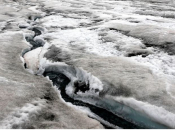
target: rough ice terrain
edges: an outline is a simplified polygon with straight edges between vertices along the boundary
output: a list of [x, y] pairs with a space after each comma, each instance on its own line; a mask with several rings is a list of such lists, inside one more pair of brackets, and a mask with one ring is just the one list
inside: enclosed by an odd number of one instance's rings
[[11, 1], [5, 0], [0, 0], [0, 11], [0, 115], [0, 128], [104, 128], [175, 128], [175, 48], [175, 2], [171, 0], [71, 0], [15, 0]]

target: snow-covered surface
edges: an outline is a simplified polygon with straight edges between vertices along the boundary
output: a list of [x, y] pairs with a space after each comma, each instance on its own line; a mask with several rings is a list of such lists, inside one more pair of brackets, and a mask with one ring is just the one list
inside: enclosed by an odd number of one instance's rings
[[175, 100], [175, 96], [174, 93], [170, 93], [172, 92], [170, 91], [175, 89], [175, 80], [174, 82], [175, 76], [175, 56], [171, 56], [165, 53], [161, 52], [160, 53], [152, 54], [144, 58], [140, 57], [142, 56], [133, 57], [131, 58], [135, 61], [139, 62], [139, 64], [141, 64], [145, 66], [147, 66], [151, 69], [154, 74], [162, 78], [162, 80], [164, 80], [166, 84], [166, 89], [167, 93], [172, 97], [170, 98], [174, 98]]
[[[21, 129], [22, 127], [23, 124], [28, 121], [30, 122], [31, 119], [29, 119], [33, 116], [37, 116], [37, 115], [42, 109], [42, 108], [46, 107], [46, 100], [40, 100], [42, 99], [31, 102], [33, 103], [29, 103], [25, 104], [22, 108], [14, 108], [17, 110], [15, 110], [9, 115], [7, 117], [1, 121], [0, 126], [1, 129], [10, 129], [15, 128], [15, 125], [19, 128]], [[20, 126], [21, 126], [20, 128], [19, 126]]]
[[82, 49], [89, 53], [96, 54], [104, 56], [121, 55], [120, 52], [115, 49], [115, 45], [117, 44], [111, 42], [105, 43], [104, 43], [100, 40], [100, 36], [98, 36], [98, 32], [95, 30], [90, 30], [83, 28], [77, 28], [79, 29], [67, 30], [59, 30], [55, 33], [53, 33], [45, 34], [44, 37], [48, 37], [53, 39], [55, 39], [51, 41], [51, 44], [55, 45], [61, 48], [71, 49], [71, 46]]
[[[42, 50], [42, 48], [38, 48], [36, 49], [35, 49], [29, 52], [24, 55], [24, 59], [27, 65], [28, 66], [26, 66], [29, 71], [34, 74], [38, 69], [39, 67], [39, 57]], [[31, 61], [33, 62], [30, 62]]]
[[[85, 81], [87, 83], [89, 82], [91, 90], [84, 93], [78, 92], [77, 96], [98, 96], [99, 93], [92, 92], [97, 89], [101, 92], [104, 88], [104, 82], [99, 79], [110, 79], [109, 75], [104, 75], [100, 77], [101, 74], [97, 73], [100, 78], [96, 78], [96, 70], [90, 69], [93, 72], [88, 72], [83, 68], [74, 66], [75, 71], [74, 74], [66, 62], [75, 63], [76, 60], [87, 59], [89, 58], [88, 67], [92, 69], [94, 64], [91, 63], [91, 56], [112, 58], [110, 57], [120, 57], [132, 63], [149, 68], [151, 75], [155, 75], [161, 79], [162, 85], [160, 90], [164, 92], [161, 88], [163, 86], [165, 90], [165, 93], [169, 95], [165, 101], [170, 99], [175, 101], [175, 56], [167, 54], [157, 47], [148, 47], [145, 45], [145, 41], [138, 36], [133, 37], [128, 35], [128, 31], [133, 28], [144, 25], [158, 29], [166, 30], [165, 35], [171, 34], [171, 35], [175, 34], [173, 30], [175, 27], [174, 13], [175, 9], [171, 3], [167, 0], [162, 2], [154, 0], [156, 2], [144, 1], [134, 1], [96, 0], [87, 1], [89, 0], [54, 0], [50, 1], [43, 0], [35, 2], [30, 1], [24, 6], [28, 9], [24, 9], [23, 4], [27, 1], [20, 1], [14, 2], [9, 5], [4, 6], [4, 10], [1, 10], [0, 16], [7, 15], [4, 18], [3, 22], [0, 21], [1, 39], [1, 45], [7, 46], [12, 43], [4, 40], [5, 39], [10, 39], [13, 32], [8, 30], [16, 31], [17, 29], [12, 27], [14, 24], [28, 27], [22, 31], [27, 34], [31, 35], [31, 32], [26, 32], [34, 26], [42, 27], [45, 30], [41, 36], [37, 36], [34, 40], [38, 38], [43, 38], [47, 43], [43, 46], [28, 52], [24, 56], [24, 62], [27, 63], [28, 70], [34, 74], [41, 75], [48, 66], [56, 65], [61, 72], [72, 80], [66, 89], [68, 94], [71, 95], [74, 91], [73, 85], [74, 81], [79, 80]], [[174, 111], [172, 113], [165, 109], [162, 104], [157, 103], [158, 106], [142, 101], [136, 100], [135, 97], [128, 98], [122, 97], [115, 97], [118, 95], [114, 95], [112, 98], [148, 115], [155, 120], [172, 128], [175, 128], [173, 121], [175, 120]], [[2, 121], [7, 123], [1, 125], [7, 128], [12, 128], [9, 124], [16, 123], [18, 124], [28, 119], [29, 114], [37, 112], [44, 102], [40, 101], [40, 107], [29, 104], [16, 111], [17, 115], [21, 118], [15, 117], [13, 113]], [[53, 45], [62, 49], [62, 53], [67, 52], [71, 57], [68, 61], [56, 62], [49, 61], [48, 59], [44, 58], [44, 54], [49, 51], [49, 48]], [[14, 11], [21, 11], [21, 14], [26, 17], [31, 10], [34, 16], [41, 15], [42, 17], [34, 22], [28, 21]], [[8, 83], [23, 85], [23, 83], [15, 82], [16, 79], [11, 80], [4, 76], [0, 76], [0, 82], [4, 84]], [[110, 68], [110, 62], [102, 71], [105, 72], [107, 67], [110, 69], [111, 73], [113, 68]], [[123, 58], [133, 53], [137, 55], [127, 58]], [[155, 94], [161, 97], [160, 93], [158, 88]], [[168, 102], [166, 107], [172, 108], [174, 104], [168, 104]], [[6, 52], [2, 52], [2, 56], [6, 58], [7, 56]], [[9, 67], [1, 68], [1, 71], [5, 71], [2, 69], [12, 69]], [[16, 16], [16, 21], [9, 21]], [[172, 36], [169, 40], [174, 44]], [[146, 57], [141, 57], [141, 55], [146, 53]], [[119, 80], [112, 76], [112, 80]], [[14, 44], [20, 40], [14, 40]], [[87, 109], [86, 113], [90, 114], [89, 110]], [[130, 72], [126, 70], [126, 74], [129, 74]], [[2, 61], [4, 66], [6, 62]], [[132, 81], [132, 77], [131, 79], [125, 79]], [[28, 113], [23, 112], [29, 110]], [[132, 69], [131, 72], [135, 73]]]
[[63, 26], [68, 27], [76, 27], [80, 24], [87, 23], [89, 23], [89, 21], [85, 19], [79, 19], [65, 18], [62, 16], [53, 15], [45, 17], [40, 21], [44, 23], [42, 24], [43, 26], [48, 28], [51, 27], [59, 28], [60, 27], [65, 27]]

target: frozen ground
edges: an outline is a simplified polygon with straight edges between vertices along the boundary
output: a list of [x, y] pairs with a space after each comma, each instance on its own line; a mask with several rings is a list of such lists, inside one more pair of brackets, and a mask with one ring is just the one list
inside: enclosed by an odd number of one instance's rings
[[[75, 128], [104, 128], [98, 121], [113, 128], [113, 124], [107, 120], [96, 117], [90, 112], [86, 112], [82, 114], [77, 111], [77, 107], [71, 105], [67, 105], [60, 97], [60, 93], [50, 85], [49, 81], [40, 76], [31, 75], [23, 69], [22, 64], [19, 59], [21, 51], [29, 46], [33, 49], [24, 50], [21, 58], [26, 69], [33, 74], [40, 75], [47, 72], [58, 72], [63, 74], [69, 78], [70, 82], [66, 88], [66, 93], [73, 99], [81, 101], [104, 108], [111, 112], [117, 111], [112, 107], [106, 107], [102, 102], [109, 104], [111, 100], [117, 103], [121, 103], [145, 115], [150, 119], [169, 128], [175, 128], [174, 122], [175, 120], [175, 54], [175, 6], [172, 1], [168, 0], [126, 0], [122, 1], [114, 0], [52, 0], [52, 2], [48, 0], [31, 0], [27, 1], [23, 0], [18, 0], [11, 2], [4, 0], [1, 4], [4, 9], [0, 11], [0, 30], [1, 52], [2, 56], [0, 60], [1, 67], [0, 72], [1, 93], [2, 101], [0, 101], [0, 105], [4, 106], [0, 114], [1, 124], [2, 128]], [[75, 87], [75, 81], [83, 81], [89, 88], [85, 92], [83, 88], [78, 91]], [[44, 95], [50, 98], [50, 93], [53, 93], [53, 100], [40, 98]], [[33, 102], [38, 102], [38, 106], [31, 109]], [[42, 116], [45, 112], [48, 113], [48, 117]], [[25, 115], [26, 108], [31, 110]], [[90, 119], [88, 115], [98, 120]], [[78, 121], [73, 120], [79, 116]], [[47, 93], [48, 89], [52, 92]], [[78, 114], [72, 114], [73, 111]], [[14, 115], [15, 111], [18, 116]], [[64, 108], [60, 108], [63, 104]], [[10, 102], [13, 102], [11, 107]], [[131, 121], [134, 118], [130, 117]], [[127, 112], [123, 110], [120, 112]], [[35, 122], [39, 119], [38, 123]]]

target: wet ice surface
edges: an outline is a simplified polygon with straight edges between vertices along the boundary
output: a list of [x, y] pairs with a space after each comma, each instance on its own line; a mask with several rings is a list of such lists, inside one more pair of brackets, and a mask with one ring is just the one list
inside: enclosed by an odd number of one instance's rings
[[[114, 113], [118, 110], [114, 110], [114, 105], [122, 103], [121, 113], [123, 117], [128, 117], [127, 112], [132, 115], [132, 109], [141, 113], [147, 118], [171, 128], [175, 128], [174, 124], [175, 114], [174, 108], [175, 94], [175, 44], [174, 31], [175, 27], [174, 12], [175, 8], [170, 1], [158, 1], [154, 0], [150, 1], [132, 1], [94, 0], [89, 1], [87, 0], [53, 0], [51, 1], [41, 0], [37, 5], [31, 6], [32, 2], [27, 4], [31, 5], [27, 8], [37, 14], [30, 14], [28, 20], [20, 22], [19, 27], [23, 28], [28, 27], [24, 31], [26, 40], [33, 45], [34, 50], [30, 51], [24, 55], [25, 65], [28, 70], [35, 74], [41, 74], [48, 71], [50, 78], [60, 80], [54, 74], [50, 74], [58, 71], [68, 77], [71, 81], [66, 88], [67, 94], [73, 99], [85, 102], [95, 106], [102, 107]], [[8, 23], [0, 22], [0, 28], [2, 31], [8, 27]], [[78, 82], [84, 88], [75, 89], [75, 82]], [[99, 96], [103, 96], [98, 100], [94, 99]], [[32, 28], [39, 27], [39, 31]], [[114, 100], [118, 102], [112, 104]], [[133, 116], [129, 118], [134, 120]], [[103, 105], [108, 103], [108, 106]], [[47, 60], [43, 57], [49, 58]], [[1, 78], [0, 80], [5, 80]]]

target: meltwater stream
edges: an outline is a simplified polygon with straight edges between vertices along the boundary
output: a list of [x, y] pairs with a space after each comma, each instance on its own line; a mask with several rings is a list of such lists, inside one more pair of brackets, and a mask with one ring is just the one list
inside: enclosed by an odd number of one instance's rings
[[57, 72], [48, 71], [46, 70], [43, 75], [46, 76], [48, 76], [51, 81], [52, 79], [53, 85], [56, 85], [59, 90], [62, 97], [66, 102], [69, 102], [77, 106], [83, 106], [88, 108], [94, 113], [106, 121], [115, 126], [116, 126], [127, 129], [143, 129], [145, 128], [166, 129], [169, 128], [165, 126], [157, 123], [153, 121], [144, 115], [127, 106], [117, 102], [113, 100], [107, 99], [109, 100], [103, 99], [99, 100], [96, 107], [94, 104], [88, 103], [78, 100], [71, 98], [66, 92], [66, 86], [69, 84], [70, 80], [69, 78], [62, 74]]
[[[91, 100], [96, 100], [97, 102], [95, 103], [87, 102], [83, 100], [75, 99], [66, 93], [66, 89], [67, 85], [72, 81], [67, 76], [62, 73], [56, 71], [57, 70], [56, 68], [60, 66], [53, 66], [49, 65], [45, 70], [43, 74], [44, 77], [48, 76], [51, 81], [52, 79], [53, 85], [57, 86], [58, 90], [60, 90], [60, 93], [65, 102], [69, 102], [73, 104], [73, 105], [86, 107], [90, 109], [92, 113], [102, 118], [103, 120], [108, 122], [110, 124], [103, 124], [111, 128], [114, 126], [122, 128], [131, 129], [137, 128], [138, 129], [149, 128], [160, 129], [169, 128], [152, 120], [145, 115], [141, 113], [138, 112], [132, 108], [118, 102], [111, 99], [100, 98], [96, 97], [88, 97], [90, 101]], [[35, 35], [32, 37], [26, 37], [26, 41], [28, 41], [32, 46], [31, 50], [35, 49], [44, 45], [44, 43], [43, 42], [34, 40], [35, 37], [41, 35], [42, 33], [40, 28], [35, 27], [31, 30], [35, 32]], [[26, 65], [25, 63], [25, 67], [27, 67]], [[108, 125], [111, 124], [111, 126]], [[51, 69], [54, 68], [56, 69]], [[56, 70], [54, 71], [51, 70]]]

